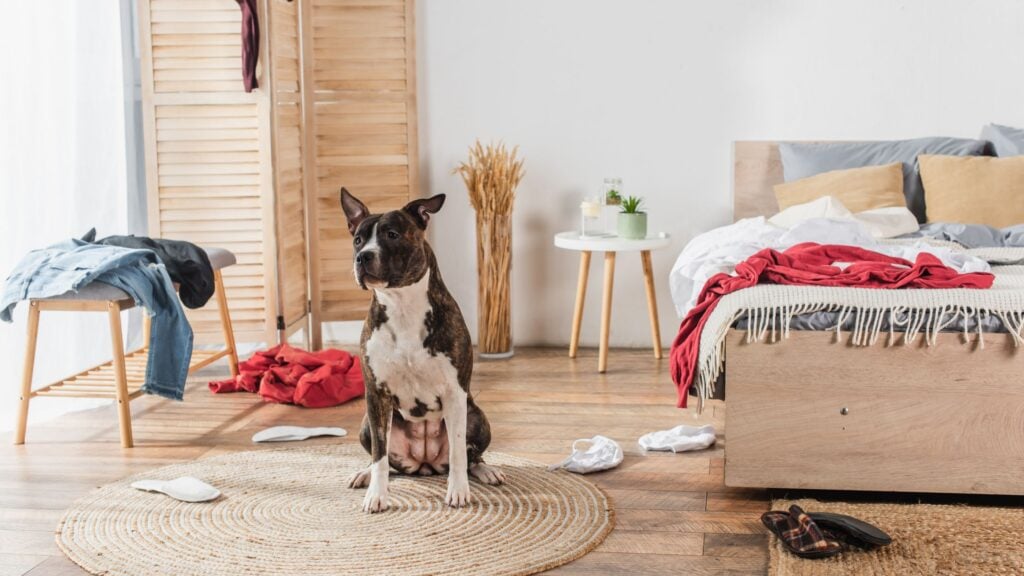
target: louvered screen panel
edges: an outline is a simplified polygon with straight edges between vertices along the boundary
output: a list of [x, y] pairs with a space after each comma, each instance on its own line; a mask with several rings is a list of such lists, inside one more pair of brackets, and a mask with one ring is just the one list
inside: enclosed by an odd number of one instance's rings
[[191, 92], [236, 92], [240, 90], [240, 41], [241, 13], [235, 0], [150, 0], [150, 32], [154, 49], [152, 53], [154, 93]]
[[271, 37], [269, 46], [273, 81], [274, 133], [274, 150], [278, 264], [279, 309], [288, 333], [303, 327], [308, 311], [308, 290], [305, 203], [303, 184], [302, 129], [302, 99], [300, 79], [299, 3], [293, 0], [269, 0]]
[[[141, 0], [140, 24], [150, 235], [186, 240], [205, 246], [219, 246], [235, 252], [239, 264], [223, 270], [236, 338], [240, 342], [271, 341], [276, 310], [274, 279], [273, 247], [273, 206], [268, 99], [264, 92], [244, 93], [241, 77], [241, 13], [235, 0]], [[214, 299], [204, 309], [187, 312], [199, 343], [221, 341], [221, 327]]]
[[413, 1], [399, 0], [312, 0], [311, 30], [304, 30], [305, 38], [312, 38], [312, 79], [315, 90], [312, 116], [315, 126], [317, 257], [314, 280], [319, 287], [319, 302], [314, 301], [314, 320], [327, 321], [363, 319], [367, 311], [368, 293], [360, 290], [353, 280], [351, 242], [338, 201], [339, 188], [345, 186], [377, 212], [402, 207], [415, 192], [416, 122]]

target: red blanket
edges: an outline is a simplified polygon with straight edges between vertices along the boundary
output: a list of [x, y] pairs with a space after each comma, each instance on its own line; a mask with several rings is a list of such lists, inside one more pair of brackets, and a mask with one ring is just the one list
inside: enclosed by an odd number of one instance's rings
[[[722, 297], [730, 293], [762, 283], [889, 289], [912, 288], [975, 288], [982, 289], [991, 287], [994, 277], [987, 273], [960, 274], [929, 253], [920, 253], [914, 262], [851, 246], [803, 243], [781, 252], [771, 249], [762, 250], [736, 266], [735, 275], [720, 273], [709, 279], [703, 288], [697, 303], [683, 320], [670, 352], [670, 372], [678, 390], [678, 407], [686, 408], [688, 391], [696, 374], [701, 334], [708, 318]], [[835, 266], [836, 262], [849, 264], [843, 267]]]
[[283, 344], [268, 350], [255, 353], [250, 359], [239, 364], [239, 375], [234, 378], [208, 384], [213, 393], [221, 393], [243, 391], [259, 393], [264, 400], [270, 402], [295, 404], [310, 408], [331, 407], [364, 395], [364, 383], [358, 358], [342, 350], [328, 349], [317, 352], [309, 352]]

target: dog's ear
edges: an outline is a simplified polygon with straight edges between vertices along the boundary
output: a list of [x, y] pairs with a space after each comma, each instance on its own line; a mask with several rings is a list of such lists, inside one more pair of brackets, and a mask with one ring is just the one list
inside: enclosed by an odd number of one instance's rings
[[437, 213], [442, 207], [446, 198], [445, 194], [438, 194], [426, 199], [419, 199], [409, 203], [402, 209], [411, 215], [421, 229], [425, 229], [429, 220], [430, 214]]
[[349, 192], [346, 188], [342, 187], [340, 191], [340, 202], [347, 220], [349, 232], [354, 234], [359, 225], [370, 213], [365, 204], [364, 204]]

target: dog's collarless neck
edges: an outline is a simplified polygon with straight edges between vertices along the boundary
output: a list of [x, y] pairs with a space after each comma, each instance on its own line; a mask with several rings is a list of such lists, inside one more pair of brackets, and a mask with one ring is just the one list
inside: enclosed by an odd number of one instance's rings
[[413, 310], [412, 304], [427, 299], [431, 273], [429, 268], [420, 279], [414, 283], [407, 286], [392, 288], [374, 288], [374, 293], [378, 302], [387, 308], [389, 313], [400, 313], [404, 310]]

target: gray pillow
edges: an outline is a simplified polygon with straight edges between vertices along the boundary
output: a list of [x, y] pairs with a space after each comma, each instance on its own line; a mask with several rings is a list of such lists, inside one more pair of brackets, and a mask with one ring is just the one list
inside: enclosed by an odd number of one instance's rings
[[994, 148], [996, 156], [1003, 157], [1020, 155], [1024, 154], [1024, 129], [1020, 129], [996, 124], [989, 124], [983, 128], [982, 134], [982, 138], [991, 142]]
[[829, 171], [903, 162], [904, 192], [908, 208], [922, 224], [927, 221], [924, 191], [917, 164], [917, 156], [921, 154], [933, 154], [963, 156], [984, 155], [988, 153], [988, 143], [984, 140], [932, 137], [907, 140], [887, 141], [819, 143], [780, 143], [780, 150], [785, 182], [797, 180]]

